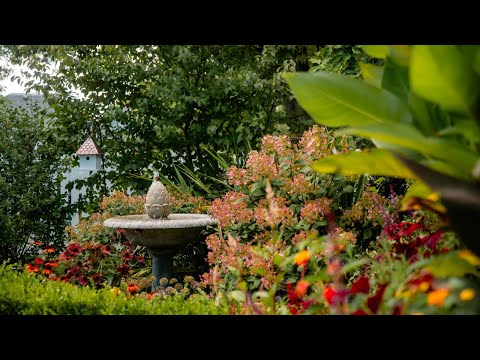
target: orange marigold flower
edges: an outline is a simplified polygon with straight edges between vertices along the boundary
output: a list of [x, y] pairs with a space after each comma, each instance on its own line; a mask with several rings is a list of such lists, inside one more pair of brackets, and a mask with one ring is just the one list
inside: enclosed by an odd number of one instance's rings
[[468, 288], [463, 290], [462, 290], [459, 295], [460, 300], [464, 301], [468, 301], [472, 300], [475, 296], [475, 293], [474, 289], [470, 288]]
[[37, 240], [32, 243], [32, 244], [40, 246], [43, 245], [42, 242], [41, 242]]
[[33, 264], [28, 264], [28, 268], [27, 270], [28, 272], [32, 272], [37, 273], [39, 271], [39, 267]]
[[309, 286], [309, 284], [308, 282], [304, 280], [299, 280], [295, 288], [295, 293], [298, 297], [302, 297], [305, 296]]
[[445, 300], [448, 295], [448, 289], [442, 288], [441, 289], [435, 290], [430, 292], [427, 296], [427, 302], [429, 305], [436, 306], [443, 306]]
[[51, 253], [55, 252], [55, 250], [53, 246], [49, 245], [47, 245], [44, 250], [47, 253]]
[[307, 264], [310, 257], [308, 250], [303, 250], [296, 254], [294, 259], [297, 266], [304, 265], [306, 265]]
[[45, 268], [44, 270], [43, 268], [43, 274], [50, 275], [52, 273], [51, 269], [49, 269]]
[[134, 294], [138, 292], [138, 288], [134, 283], [130, 283], [127, 288], [127, 291], [131, 294], [133, 295]]

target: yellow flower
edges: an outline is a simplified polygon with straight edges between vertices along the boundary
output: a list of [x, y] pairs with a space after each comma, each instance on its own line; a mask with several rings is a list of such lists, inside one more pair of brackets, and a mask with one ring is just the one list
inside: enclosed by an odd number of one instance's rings
[[418, 287], [418, 289], [422, 292], [424, 292], [428, 290], [430, 286], [431, 285], [427, 282], [422, 282]]
[[414, 293], [415, 291], [413, 290], [412, 292], [411, 290], [399, 291], [397, 290], [396, 294], [395, 292], [395, 297], [397, 298], [401, 298], [410, 299]]
[[445, 299], [448, 295], [448, 289], [442, 288], [441, 289], [435, 290], [430, 292], [427, 296], [427, 302], [429, 305], [436, 306], [443, 306]]
[[122, 292], [119, 288], [115, 287], [111, 288], [110, 290], [114, 295], [118, 295], [122, 293]]
[[296, 254], [294, 259], [297, 266], [304, 265], [306, 265], [309, 259], [309, 253], [307, 250], [303, 250]]
[[474, 289], [470, 288], [468, 288], [463, 290], [462, 290], [459, 295], [459, 298], [463, 301], [468, 301], [472, 300], [475, 296], [475, 292]]
[[475, 266], [480, 266], [480, 258], [478, 257], [469, 250], [460, 250], [458, 254], [459, 256], [471, 264]]

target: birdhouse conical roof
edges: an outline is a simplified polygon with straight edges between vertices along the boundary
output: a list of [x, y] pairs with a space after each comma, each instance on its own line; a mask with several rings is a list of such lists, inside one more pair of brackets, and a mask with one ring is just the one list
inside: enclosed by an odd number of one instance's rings
[[78, 155], [101, 155], [102, 153], [101, 149], [95, 144], [91, 137], [88, 137], [88, 138], [80, 147], [75, 154]]

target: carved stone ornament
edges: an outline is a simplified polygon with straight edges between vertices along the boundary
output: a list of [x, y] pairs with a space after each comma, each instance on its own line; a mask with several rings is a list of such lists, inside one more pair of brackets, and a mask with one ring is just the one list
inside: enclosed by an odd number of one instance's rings
[[155, 176], [153, 181], [147, 193], [146, 197], [145, 210], [148, 216], [153, 219], [166, 218], [170, 213], [170, 197], [166, 188], [158, 179], [158, 176]]

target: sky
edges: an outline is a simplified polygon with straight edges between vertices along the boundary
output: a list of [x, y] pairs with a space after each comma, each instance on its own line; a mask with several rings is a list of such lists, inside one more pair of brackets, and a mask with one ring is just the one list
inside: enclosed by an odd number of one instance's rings
[[[13, 67], [11, 66], [13, 69], [12, 73], [4, 79], [0, 81], [0, 85], [5, 88], [3, 91], [0, 91], [0, 95], [7, 95], [11, 93], [24, 93], [25, 91], [24, 86], [20, 85], [15, 81], [15, 82], [10, 81], [10, 77], [14, 75], [20, 75], [21, 67], [22, 66], [14, 65]], [[0, 59], [0, 66], [4, 66], [6, 63], [4, 59]]]

